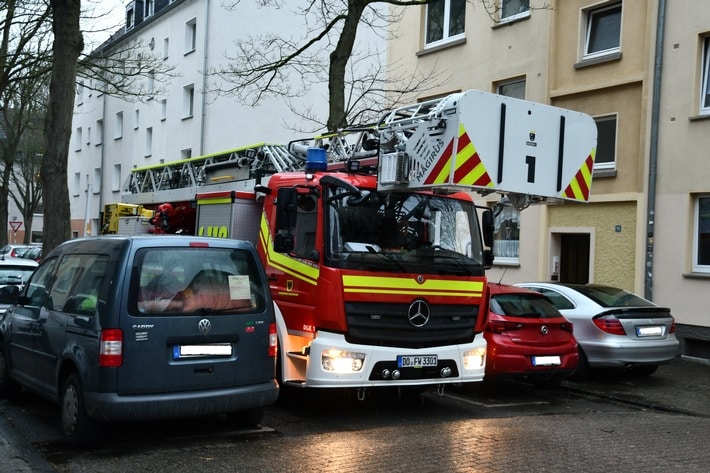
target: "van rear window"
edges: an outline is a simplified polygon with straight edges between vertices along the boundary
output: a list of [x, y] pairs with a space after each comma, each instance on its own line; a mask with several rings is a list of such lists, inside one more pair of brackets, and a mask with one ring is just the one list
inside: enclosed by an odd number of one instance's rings
[[259, 312], [264, 310], [265, 296], [265, 289], [262, 283], [260, 268], [249, 251], [220, 248], [173, 248], [148, 248], [137, 251], [131, 279], [130, 304], [129, 311], [132, 315], [229, 313]]

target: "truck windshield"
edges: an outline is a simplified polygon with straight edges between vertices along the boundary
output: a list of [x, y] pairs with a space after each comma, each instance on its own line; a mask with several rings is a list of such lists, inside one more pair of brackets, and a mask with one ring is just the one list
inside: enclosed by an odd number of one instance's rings
[[326, 263], [330, 266], [358, 270], [449, 275], [483, 275], [482, 247], [476, 212], [472, 202], [444, 196], [410, 192], [396, 193], [383, 193], [372, 191], [364, 197], [355, 198], [343, 189], [335, 186], [326, 188]]

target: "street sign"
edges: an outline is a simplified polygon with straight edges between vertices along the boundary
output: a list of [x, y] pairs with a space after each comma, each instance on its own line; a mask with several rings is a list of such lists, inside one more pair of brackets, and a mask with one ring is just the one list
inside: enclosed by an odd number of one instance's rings
[[9, 223], [13, 231], [16, 232], [19, 230], [22, 225], [23, 222], [21, 221], [10, 221]]

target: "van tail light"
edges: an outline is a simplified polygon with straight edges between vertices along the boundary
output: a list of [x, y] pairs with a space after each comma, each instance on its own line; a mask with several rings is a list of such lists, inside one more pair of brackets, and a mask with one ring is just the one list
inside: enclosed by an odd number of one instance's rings
[[618, 318], [612, 315], [606, 315], [593, 318], [593, 322], [598, 328], [607, 333], [617, 335], [626, 335], [626, 334], [622, 325]]
[[99, 358], [99, 366], [104, 367], [118, 367], [122, 365], [123, 358], [123, 354], [122, 350], [123, 346], [123, 334], [121, 329], [107, 329], [101, 331]]
[[272, 322], [269, 326], [269, 336], [268, 357], [276, 357], [277, 355], [278, 340], [277, 335], [276, 324]]
[[487, 330], [490, 332], [497, 333], [502, 333], [506, 331], [516, 330], [523, 327], [523, 323], [494, 320], [488, 320]]
[[675, 333], [676, 329], [676, 326], [674, 318], [672, 316], [672, 320], [670, 328], [670, 333]]

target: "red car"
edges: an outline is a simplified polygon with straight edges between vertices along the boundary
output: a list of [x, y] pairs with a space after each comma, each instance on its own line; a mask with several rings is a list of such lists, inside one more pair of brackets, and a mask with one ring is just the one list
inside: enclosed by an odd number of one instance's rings
[[579, 358], [577, 342], [573, 334], [572, 325], [545, 297], [538, 293], [514, 286], [495, 284], [490, 284], [489, 319], [484, 334], [488, 345], [485, 375], [487, 381], [501, 376], [521, 378], [545, 385], [558, 385], [577, 368]]

